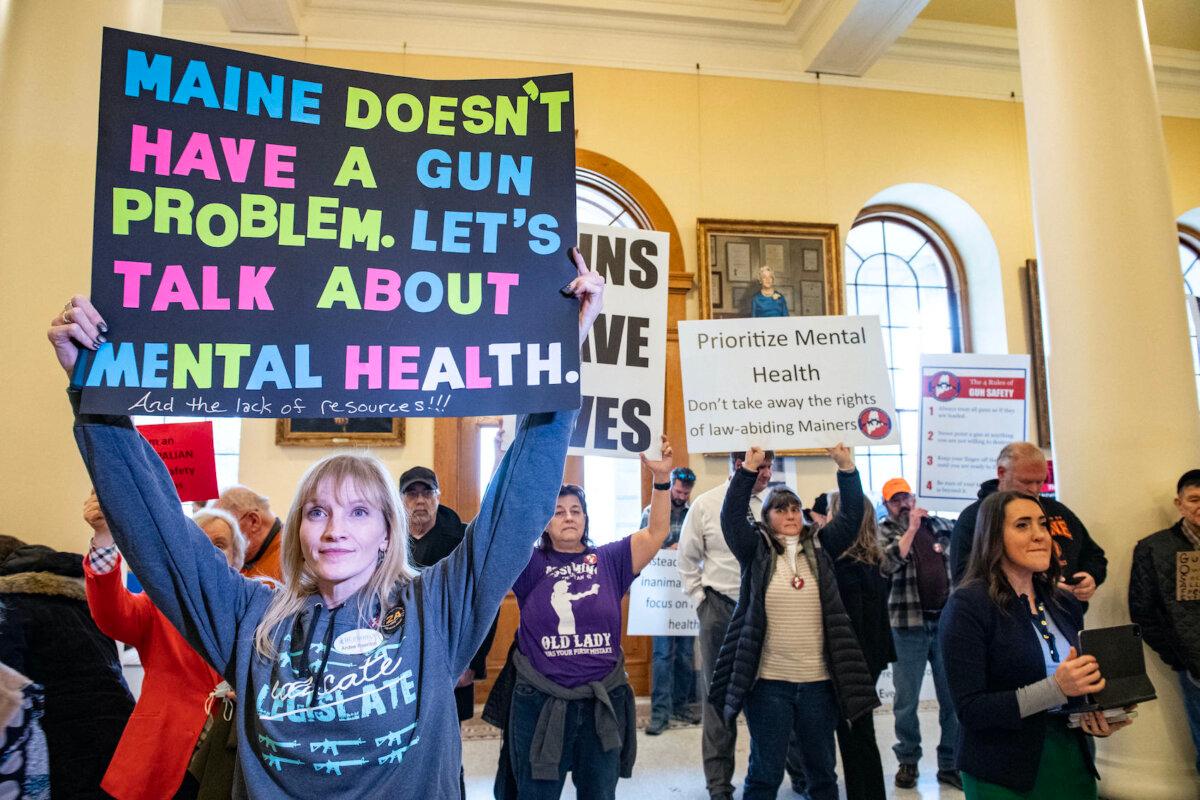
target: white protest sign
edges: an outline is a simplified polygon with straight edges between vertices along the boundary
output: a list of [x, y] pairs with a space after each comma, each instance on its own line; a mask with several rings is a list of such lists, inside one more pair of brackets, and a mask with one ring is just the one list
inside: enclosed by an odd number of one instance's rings
[[[569, 454], [636, 458], [643, 451], [652, 459], [660, 455], [659, 435], [663, 430], [666, 362], [666, 327], [669, 268], [669, 234], [658, 232], [579, 223], [579, 249], [586, 262], [606, 277], [604, 308], [586, 339], [581, 356], [581, 411], [569, 446]], [[506, 450], [516, 429], [516, 416], [505, 416], [500, 449]]]
[[742, 450], [751, 445], [777, 450], [828, 447], [841, 441], [850, 446], [898, 443], [893, 397], [885, 362], [878, 316], [813, 317], [753, 318], [679, 322], [679, 338], [689, 451], [705, 453]]
[[1029, 435], [1029, 400], [1030, 357], [1025, 355], [949, 354], [945, 355], [921, 355], [921, 430], [917, 495], [922, 505], [933, 510], [956, 512], [975, 501], [980, 483], [995, 477], [997, 455], [1010, 442], [1027, 440]]
[[694, 636], [699, 634], [699, 622], [693, 601], [683, 588], [677, 565], [678, 550], [665, 549], [660, 551], [631, 586], [627, 627], [627, 635], [672, 636]]
[[585, 260], [606, 278], [604, 308], [583, 346], [581, 358], [581, 412], [569, 446], [571, 455], [600, 455], [636, 458], [641, 451], [654, 458], [659, 454], [659, 435], [663, 429], [666, 362], [666, 341], [669, 235], [661, 232], [579, 224], [579, 249]]

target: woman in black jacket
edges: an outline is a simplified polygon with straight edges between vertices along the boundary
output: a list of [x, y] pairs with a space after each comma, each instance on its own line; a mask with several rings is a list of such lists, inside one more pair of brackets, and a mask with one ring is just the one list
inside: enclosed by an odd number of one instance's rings
[[828, 451], [838, 466], [838, 484], [845, 502], [840, 513], [815, 536], [813, 528], [804, 524], [800, 499], [785, 486], [773, 489], [764, 503], [762, 525], [753, 523], [748, 516], [750, 495], [765, 451], [754, 446], [747, 452], [743, 465], [731, 479], [721, 512], [722, 533], [741, 567], [739, 598], [717, 660], [709, 699], [729, 724], [744, 707], [751, 736], [750, 763], [743, 796], [746, 800], [774, 798], [782, 779], [789, 741], [793, 733], [801, 741], [811, 800], [837, 800], [834, 733], [840, 719], [856, 720], [880, 705], [868, 667], [838, 593], [833, 561], [849, 547], [858, 533], [864, 507], [861, 483], [849, 449], [840, 444]]
[[983, 502], [964, 581], [944, 609], [939, 632], [949, 687], [960, 723], [958, 762], [968, 800], [1069, 798], [1080, 800], [1097, 797], [1095, 766], [1084, 733], [1105, 737], [1130, 721], [1108, 723], [1102, 713], [1081, 714], [1081, 728], [1069, 729], [1067, 715], [1061, 711], [1068, 700], [1101, 690], [1105, 684], [1094, 657], [1076, 655], [1077, 633], [1082, 627], [1083, 607], [1071, 594], [1055, 587], [1060, 573], [1045, 515], [1037, 498], [1018, 492], [997, 492]]
[[[863, 652], [873, 684], [877, 683], [880, 674], [896, 657], [888, 612], [889, 580], [881, 570], [885, 555], [880, 543], [878, 523], [870, 499], [863, 498], [864, 511], [857, 537], [835, 562], [835, 574], [841, 599]], [[842, 719], [838, 725], [837, 739], [842, 758], [847, 800], [884, 800], [886, 793], [881, 760], [876, 740], [872, 714], [866, 714], [852, 722]], [[835, 518], [841, 508], [840, 491], [828, 495], [828, 513]]]

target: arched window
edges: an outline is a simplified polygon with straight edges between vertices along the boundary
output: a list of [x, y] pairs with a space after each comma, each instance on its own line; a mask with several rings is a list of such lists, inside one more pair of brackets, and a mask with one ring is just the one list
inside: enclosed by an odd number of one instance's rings
[[627, 228], [648, 229], [652, 227], [647, 214], [628, 191], [614, 180], [598, 171], [584, 167], [576, 167], [576, 190], [577, 222], [582, 223]]
[[961, 263], [948, 238], [934, 222], [908, 209], [896, 207], [874, 207], [863, 210], [845, 239], [846, 314], [879, 315], [885, 352], [899, 419], [900, 444], [870, 449], [858, 458], [868, 489], [876, 493], [889, 478], [903, 475], [911, 484], [916, 482], [919, 432], [920, 354], [967, 351], [965, 316], [965, 285]]
[[[1195, 298], [1200, 298], [1200, 232], [1180, 224], [1179, 229], [1179, 257], [1185, 284], [1185, 290], [1188, 295], [1190, 304], [1200, 302]], [[1198, 393], [1200, 393], [1200, 357], [1198, 337], [1200, 331], [1196, 331], [1194, 312], [1189, 312], [1189, 333]]]

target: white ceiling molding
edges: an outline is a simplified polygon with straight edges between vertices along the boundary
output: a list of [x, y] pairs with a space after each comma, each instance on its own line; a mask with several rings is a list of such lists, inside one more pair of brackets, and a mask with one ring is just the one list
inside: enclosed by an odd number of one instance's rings
[[859, 77], [865, 74], [895, 41], [912, 23], [929, 0], [861, 0], [807, 68], [809, 72]]
[[[900, 5], [904, 0], [730, 0], [609, 0], [602, 6], [600, 0], [307, 0], [294, 18], [299, 31], [291, 36], [267, 30], [257, 33], [233, 32], [220, 6], [234, 0], [165, 0], [163, 35], [228, 47], [269, 46], [364, 51], [503, 60], [566, 66], [580, 65], [813, 83], [818, 79], [809, 72], [861, 4]], [[821, 73], [820, 82], [833, 85], [1002, 100], [1021, 97], [1016, 31], [1011, 29], [917, 19], [857, 78]], [[1164, 115], [1200, 118], [1200, 51], [1152, 47], [1161, 110]], [[869, 62], [873, 43], [864, 38], [862, 59]]]
[[294, 10], [289, 0], [216, 0], [216, 3], [230, 30], [234, 32], [280, 34], [297, 34], [299, 30]]

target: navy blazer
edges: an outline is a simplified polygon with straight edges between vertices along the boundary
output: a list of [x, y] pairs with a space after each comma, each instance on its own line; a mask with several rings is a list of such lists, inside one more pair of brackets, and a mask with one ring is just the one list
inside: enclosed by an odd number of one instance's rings
[[[1016, 689], [1045, 679], [1046, 675], [1042, 647], [1032, 623], [1026, 599], [1021, 596], [1002, 608], [991, 599], [984, 584], [976, 582], [959, 586], [949, 599], [940, 619], [939, 637], [948, 685], [960, 726], [957, 753], [957, 768], [979, 779], [1023, 793], [1034, 788], [1047, 729], [1048, 711], [1020, 718]], [[1038, 588], [1038, 597], [1071, 646], [1078, 648], [1078, 632], [1083, 626], [1083, 606], [1069, 593]], [[1093, 774], [1095, 770], [1085, 733], [1077, 729], [1072, 731]]]

